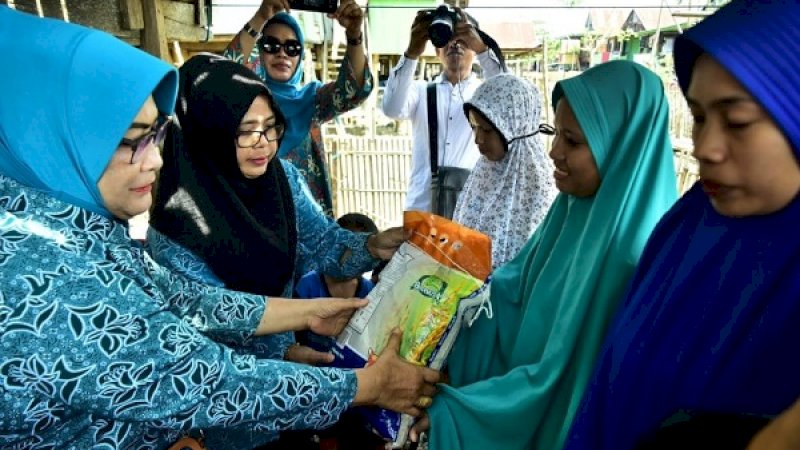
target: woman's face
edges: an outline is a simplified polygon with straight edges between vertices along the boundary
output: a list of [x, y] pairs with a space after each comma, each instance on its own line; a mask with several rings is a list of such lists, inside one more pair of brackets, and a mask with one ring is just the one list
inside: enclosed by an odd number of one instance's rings
[[[269, 76], [275, 81], [284, 82], [290, 80], [297, 68], [300, 62], [300, 55], [294, 56], [288, 56], [284, 47], [282, 45], [280, 49], [277, 53], [271, 54], [261, 50], [260, 54], [262, 62]], [[294, 31], [287, 25], [275, 23], [268, 26], [264, 31], [264, 36], [274, 38], [283, 45], [288, 41], [297, 41], [297, 37]]]
[[[135, 162], [131, 163], [135, 148], [126, 144], [120, 144], [112, 156], [97, 185], [106, 208], [117, 218], [127, 220], [148, 210], [152, 202], [152, 189], [156, 178], [157, 172], [163, 164], [159, 149], [152, 142], [146, 146], [141, 154], [136, 155]], [[157, 125], [158, 110], [152, 96], [145, 101], [123, 138], [135, 141], [145, 135], [154, 132]]]
[[470, 109], [468, 115], [469, 122], [474, 134], [476, 144], [481, 154], [491, 161], [499, 161], [503, 159], [506, 153], [505, 148], [505, 142], [502, 136], [494, 128], [490, 122], [485, 119], [482, 115]]
[[744, 87], [710, 56], [702, 55], [696, 62], [687, 95], [687, 100], [694, 119], [693, 135], [694, 155], [699, 163], [699, 173], [704, 191], [708, 195], [715, 210], [724, 216], [737, 217], [768, 214], [780, 210], [795, 198], [800, 190], [800, 166], [789, 142], [766, 111], [757, 103]]
[[585, 136], [566, 98], [562, 98], [557, 105], [555, 119], [555, 126], [556, 134], [553, 139], [550, 155], [554, 162], [555, 168], [554, 175], [556, 186], [561, 192], [578, 197], [589, 197], [596, 193], [600, 185], [601, 180], [598, 168]]
[[237, 131], [236, 148], [236, 154], [238, 165], [242, 174], [249, 179], [254, 179], [264, 174], [270, 161], [274, 158], [277, 152], [278, 144], [277, 140], [280, 136], [282, 124], [277, 124], [275, 116], [265, 96], [258, 95], [254, 100], [241, 122]]

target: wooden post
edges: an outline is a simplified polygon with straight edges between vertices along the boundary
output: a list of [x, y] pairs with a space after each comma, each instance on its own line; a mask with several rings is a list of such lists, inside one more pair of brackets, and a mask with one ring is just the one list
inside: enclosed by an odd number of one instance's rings
[[656, 31], [654, 37], [654, 41], [652, 45], [651, 54], [652, 61], [653, 67], [652, 65], [653, 70], [656, 70], [658, 66], [658, 57], [659, 53], [658, 51], [660, 36], [661, 26], [661, 22], [663, 11], [664, 5], [664, 1], [662, 0], [660, 5], [659, 10], [656, 27]]
[[180, 45], [179, 41], [176, 40], [172, 42], [173, 60], [177, 66], [182, 66], [184, 63], [184, 59], [183, 52]]
[[125, 29], [134, 30], [140, 30], [144, 28], [144, 21], [142, 0], [120, 0], [119, 3], [122, 19], [122, 24]]
[[368, 135], [370, 139], [374, 139], [376, 135], [376, 127], [377, 116], [376, 111], [378, 107], [377, 101], [379, 86], [379, 74], [378, 70], [380, 62], [378, 53], [371, 53], [371, 69], [373, 74], [374, 86], [366, 105], [368, 116], [369, 131]]
[[543, 64], [542, 68], [543, 80], [543, 91], [542, 93], [544, 102], [545, 122], [549, 124], [550, 123], [550, 108], [549, 103], [550, 95], [548, 79], [548, 56], [549, 58], [548, 49], [548, 35], [546, 30], [543, 31]]
[[196, 9], [195, 20], [198, 25], [205, 27], [208, 25], [206, 10], [206, 0], [197, 0], [196, 5]]
[[65, 22], [69, 22], [69, 17], [68, 10], [66, 2], [66, 0], [60, 0], [60, 5], [62, 13], [62, 17]]
[[328, 83], [328, 74], [329, 48], [330, 48], [328, 40], [326, 36], [323, 41], [323, 48], [322, 71], [322, 76], [321, 83]]
[[142, 0], [144, 24], [144, 29], [142, 33], [142, 49], [164, 60], [169, 61], [169, 53], [167, 44], [165, 24], [161, 2], [163, 0]]

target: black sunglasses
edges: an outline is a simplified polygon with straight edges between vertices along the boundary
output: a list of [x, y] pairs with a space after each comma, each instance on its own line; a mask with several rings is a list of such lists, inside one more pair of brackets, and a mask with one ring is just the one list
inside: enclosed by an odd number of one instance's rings
[[278, 54], [282, 48], [287, 56], [292, 57], [299, 56], [303, 48], [301, 43], [297, 40], [292, 40], [292, 39], [282, 42], [271, 36], [264, 36], [258, 43], [260, 50], [268, 54]]

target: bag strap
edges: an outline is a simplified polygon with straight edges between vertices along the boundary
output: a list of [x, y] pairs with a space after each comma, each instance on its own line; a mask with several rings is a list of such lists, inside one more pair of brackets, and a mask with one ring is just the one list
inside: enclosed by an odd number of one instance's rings
[[432, 176], [436, 176], [438, 173], [438, 128], [437, 91], [437, 85], [434, 81], [427, 84], [427, 103], [428, 121], [429, 143], [430, 164]]

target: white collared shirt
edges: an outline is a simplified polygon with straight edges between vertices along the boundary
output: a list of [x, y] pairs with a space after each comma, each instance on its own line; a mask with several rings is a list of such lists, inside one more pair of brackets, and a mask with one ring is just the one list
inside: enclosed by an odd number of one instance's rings
[[[396, 119], [412, 119], [412, 138], [413, 136], [411, 174], [407, 194], [406, 209], [431, 211], [431, 175], [429, 145], [426, 81], [413, 79], [419, 61], [403, 56], [392, 70], [387, 81], [382, 102], [382, 110], [386, 116]], [[469, 100], [482, 81], [473, 74], [456, 85], [447, 81], [443, 73], [433, 79], [437, 86], [439, 165], [472, 169], [480, 156], [478, 149], [474, 142], [472, 131], [463, 109], [464, 103]], [[490, 49], [476, 56], [486, 78], [502, 72], [499, 61]]]

